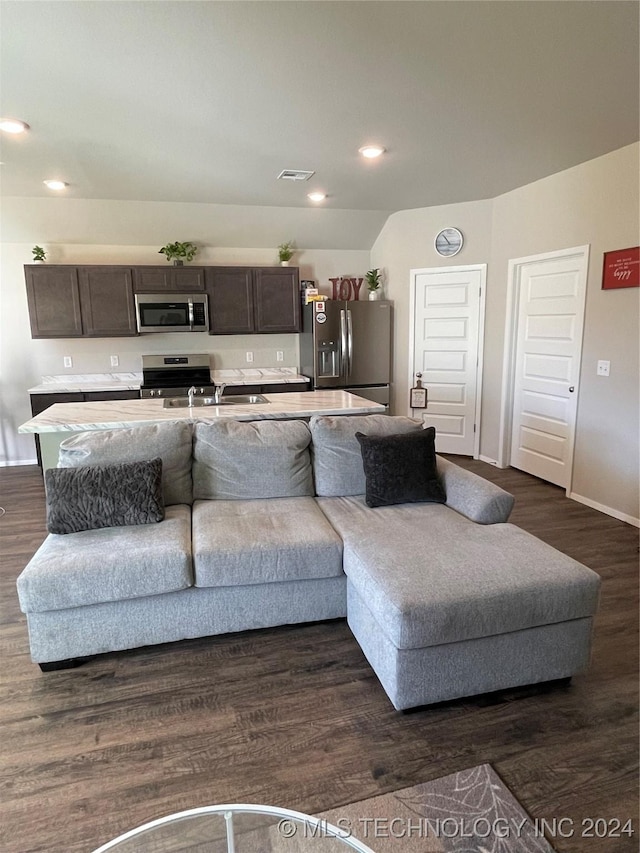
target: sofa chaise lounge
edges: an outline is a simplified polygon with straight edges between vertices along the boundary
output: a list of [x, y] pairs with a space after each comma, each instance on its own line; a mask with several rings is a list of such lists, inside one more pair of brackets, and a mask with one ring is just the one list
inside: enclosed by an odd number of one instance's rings
[[59, 467], [72, 468], [161, 458], [165, 518], [160, 522], [49, 535], [16, 581], [21, 607], [26, 614], [32, 658], [45, 670], [65, 666], [92, 655], [184, 639], [273, 626], [347, 617], [349, 626], [394, 706], [400, 709], [526, 684], [570, 677], [587, 666], [600, 580], [594, 572], [507, 522], [514, 499], [502, 489], [444, 459], [437, 459], [437, 472], [446, 494], [446, 503], [415, 502], [372, 508], [365, 503], [366, 480], [357, 432], [372, 436], [409, 434], [422, 429], [422, 423], [405, 417], [372, 416], [318, 417], [305, 421], [174, 423], [84, 434], [61, 444]]

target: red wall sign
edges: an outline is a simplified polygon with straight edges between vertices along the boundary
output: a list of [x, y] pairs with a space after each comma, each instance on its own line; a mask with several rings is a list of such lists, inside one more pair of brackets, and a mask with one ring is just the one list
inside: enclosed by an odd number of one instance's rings
[[632, 287], [640, 287], [640, 247], [608, 252], [604, 254], [602, 289], [612, 289]]

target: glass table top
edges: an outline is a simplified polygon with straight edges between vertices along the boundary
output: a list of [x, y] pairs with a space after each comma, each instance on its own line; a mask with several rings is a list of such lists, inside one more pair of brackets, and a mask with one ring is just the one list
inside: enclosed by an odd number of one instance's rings
[[347, 853], [348, 849], [361, 853], [373, 853], [371, 849], [350, 834], [349, 830], [331, 825], [325, 820], [287, 809], [255, 804], [228, 804], [201, 807], [166, 816], [133, 829], [97, 848], [93, 853], [106, 853], [111, 850], [117, 853]]

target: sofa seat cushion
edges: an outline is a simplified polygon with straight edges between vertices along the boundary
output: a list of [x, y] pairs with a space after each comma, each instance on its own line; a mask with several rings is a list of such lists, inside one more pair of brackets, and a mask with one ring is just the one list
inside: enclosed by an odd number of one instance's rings
[[195, 581], [197, 587], [233, 586], [288, 580], [327, 578], [342, 575], [342, 542], [311, 497], [243, 501], [195, 501], [193, 509], [193, 542]]
[[65, 468], [149, 460], [159, 456], [162, 460], [162, 480], [165, 505], [182, 504], [191, 504], [193, 499], [192, 488], [192, 426], [187, 423], [176, 422], [160, 424], [143, 425], [132, 428], [88, 432], [65, 439], [60, 446], [58, 467]]
[[174, 505], [166, 509], [165, 519], [157, 524], [96, 529], [63, 535], [50, 534], [18, 578], [17, 585], [21, 608], [25, 612], [42, 612], [135, 598], [180, 590], [193, 586], [191, 547], [191, 510], [189, 506]]
[[195, 427], [193, 457], [194, 500], [249, 500], [253, 499], [313, 496], [313, 482], [309, 446], [312, 438], [307, 422], [295, 420], [266, 420], [249, 422], [222, 420], [209, 423], [197, 423]]
[[318, 503], [344, 541], [343, 566], [350, 583], [367, 605], [381, 629], [398, 649], [418, 648], [495, 635], [590, 616], [596, 612], [600, 579], [596, 573], [524, 531], [510, 524], [478, 525], [441, 504], [409, 504], [369, 509], [361, 496], [342, 498], [318, 498]]

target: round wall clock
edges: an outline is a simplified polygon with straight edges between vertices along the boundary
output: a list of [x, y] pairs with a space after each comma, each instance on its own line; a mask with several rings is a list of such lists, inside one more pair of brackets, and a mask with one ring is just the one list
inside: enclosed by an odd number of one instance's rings
[[462, 249], [464, 242], [464, 238], [460, 230], [456, 228], [448, 227], [439, 232], [435, 239], [435, 249], [442, 257], [450, 257], [457, 254]]

